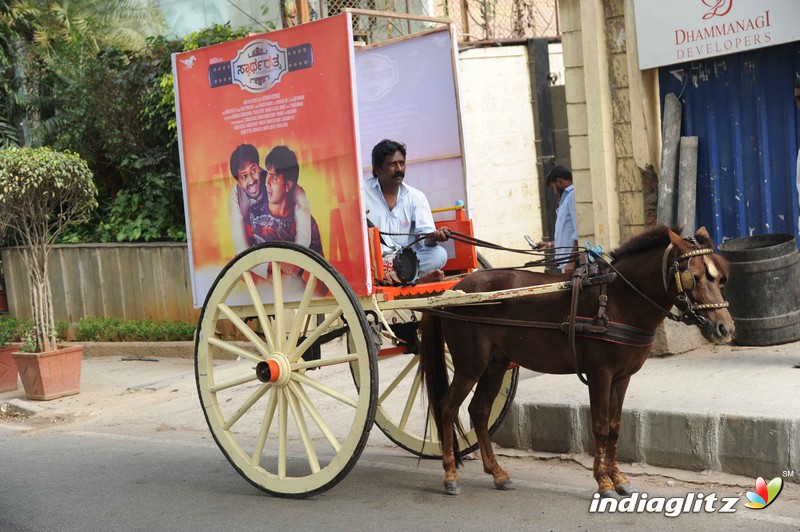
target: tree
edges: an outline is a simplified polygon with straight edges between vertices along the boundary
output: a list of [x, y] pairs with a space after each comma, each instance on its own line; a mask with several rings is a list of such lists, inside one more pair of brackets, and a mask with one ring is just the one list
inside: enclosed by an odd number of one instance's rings
[[[161, 31], [164, 26], [160, 14], [155, 6], [130, 0], [0, 0], [0, 66], [4, 71], [3, 87], [5, 94], [0, 111], [0, 133], [4, 145], [19, 144], [29, 146], [42, 145], [47, 134], [54, 128], [50, 96], [59, 88], [52, 82], [65, 75], [81, 76], [84, 64], [101, 50], [110, 46], [129, 51], [140, 51], [146, 47], [148, 36]], [[22, 131], [16, 132], [17, 121]]]
[[58, 152], [46, 148], [11, 148], [0, 150], [0, 232], [11, 231], [23, 248], [23, 257], [29, 278], [35, 328], [37, 352], [53, 351], [56, 347], [56, 332], [52, 302], [52, 296], [48, 273], [48, 259], [54, 241], [69, 225], [84, 221], [97, 206], [97, 193], [92, 174], [85, 161], [76, 154], [65, 152]]

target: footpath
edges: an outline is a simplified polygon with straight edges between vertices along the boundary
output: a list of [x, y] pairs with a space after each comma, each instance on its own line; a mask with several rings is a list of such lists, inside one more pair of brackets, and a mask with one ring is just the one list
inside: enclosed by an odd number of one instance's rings
[[[720, 472], [745, 476], [770, 478], [794, 471], [786, 480], [800, 482], [800, 370], [800, 341], [777, 346], [753, 347], [709, 344], [686, 353], [664, 357], [651, 357], [631, 380], [624, 404], [618, 450], [620, 461], [695, 471]], [[523, 372], [513, 406], [494, 438], [501, 446], [559, 453], [593, 453], [587, 388], [576, 376], [550, 375]]]
[[[620, 462], [696, 471], [719, 472], [745, 476], [770, 478], [794, 471], [786, 480], [800, 483], [800, 367], [800, 342], [768, 347], [715, 346], [710, 344], [680, 355], [650, 358], [631, 380], [625, 402], [619, 446]], [[160, 346], [156, 344], [120, 345], [89, 348], [82, 364], [82, 385], [80, 394], [45, 402], [25, 400], [24, 389], [0, 393], [0, 423], [27, 425], [62, 423], [73, 424], [92, 418], [122, 431], [131, 424], [150, 425], [153, 430], [208, 432], [197, 397], [191, 344]], [[575, 375], [544, 375], [523, 370], [515, 400], [494, 439], [501, 447], [565, 454], [593, 453], [587, 390]]]

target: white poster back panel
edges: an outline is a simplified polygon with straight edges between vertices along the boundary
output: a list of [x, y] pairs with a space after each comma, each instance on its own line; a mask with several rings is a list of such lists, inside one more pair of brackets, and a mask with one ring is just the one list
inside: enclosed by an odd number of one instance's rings
[[458, 200], [467, 201], [466, 182], [462, 162], [463, 157], [460, 130], [458, 101], [456, 96], [457, 78], [452, 37], [448, 27], [410, 39], [391, 42], [372, 48], [356, 49], [356, 72], [360, 145], [365, 179], [371, 176], [371, 149], [384, 138], [404, 143], [407, 147], [406, 183], [424, 191], [432, 208], [451, 206]]

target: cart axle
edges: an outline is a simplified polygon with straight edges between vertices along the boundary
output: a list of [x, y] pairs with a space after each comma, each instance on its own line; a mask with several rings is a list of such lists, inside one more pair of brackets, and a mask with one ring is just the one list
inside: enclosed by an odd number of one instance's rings
[[279, 365], [273, 360], [258, 362], [255, 369], [258, 380], [263, 383], [272, 382], [277, 381], [280, 376], [280, 372]]

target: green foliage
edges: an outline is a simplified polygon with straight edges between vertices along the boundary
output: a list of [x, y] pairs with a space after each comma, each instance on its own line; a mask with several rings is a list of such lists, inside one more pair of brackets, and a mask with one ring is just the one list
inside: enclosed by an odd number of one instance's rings
[[231, 29], [229, 22], [225, 24], [215, 24], [208, 28], [202, 29], [185, 37], [184, 42], [183, 51], [189, 51], [212, 45], [239, 39], [244, 37], [253, 30], [250, 28]]
[[[71, 339], [78, 342], [100, 341], [111, 342], [138, 341], [147, 342], [174, 341], [193, 341], [197, 324], [185, 322], [168, 320], [123, 320], [115, 318], [84, 318], [73, 324], [70, 332], [70, 324], [65, 321], [56, 322], [59, 341]], [[10, 343], [29, 342], [28, 351], [20, 349], [24, 352], [36, 352], [33, 320], [22, 320], [6, 317], [0, 317], [0, 347]]]
[[60, 243], [186, 240], [180, 173], [171, 54], [246, 37], [249, 28], [234, 30], [228, 25], [215, 25], [178, 40], [161, 37], [143, 37], [159, 26], [161, 20], [144, 4], [130, 0], [0, 0], [0, 146], [50, 146], [56, 151], [68, 150], [81, 155], [94, 174], [100, 206], [85, 223], [65, 229], [57, 238]]
[[95, 169], [101, 191], [101, 207], [90, 222], [64, 235], [61, 241], [70, 243], [87, 242], [186, 241], [186, 235], [179, 163], [173, 77], [171, 67], [171, 54], [241, 38], [247, 35], [248, 29], [232, 30], [228, 24], [214, 26], [189, 35], [181, 42], [159, 37], [150, 39], [145, 52], [136, 55], [124, 54], [118, 50], [106, 50], [95, 59], [93, 65], [87, 65], [79, 79], [71, 79], [64, 90], [60, 113], [72, 126], [64, 129], [58, 140], [58, 146], [69, 146], [79, 152], [92, 154], [89, 164]]
[[23, 334], [19, 348], [19, 351], [25, 353], [34, 353], [38, 351], [37, 346], [36, 336], [34, 330], [30, 329], [25, 333]]
[[75, 326], [75, 337], [77, 342], [97, 341], [112, 342], [135, 341], [155, 342], [162, 341], [189, 341], [194, 339], [196, 324], [177, 321], [161, 320], [133, 320], [125, 321], [115, 318], [87, 318], [79, 321]]
[[0, 347], [8, 344], [21, 342], [25, 336], [30, 334], [34, 327], [33, 320], [23, 320], [7, 317], [0, 317]]
[[19, 352], [37, 352], [36, 343], [35, 328], [33, 320], [22, 320], [6, 317], [0, 317], [0, 347], [10, 344], [16, 343], [20, 343]]
[[97, 206], [96, 197], [97, 193], [92, 174], [85, 161], [74, 153], [53, 151], [49, 148], [9, 148], [0, 151], [0, 229], [7, 228], [18, 234], [24, 246], [38, 246], [50, 242], [70, 224], [84, 221]]
[[[17, 343], [21, 342], [27, 337], [33, 336], [34, 326], [34, 321], [31, 319], [22, 320], [5, 316], [0, 318], [0, 347], [12, 343]], [[57, 337], [61, 340], [67, 340], [69, 331], [69, 323], [60, 319], [56, 324]]]

